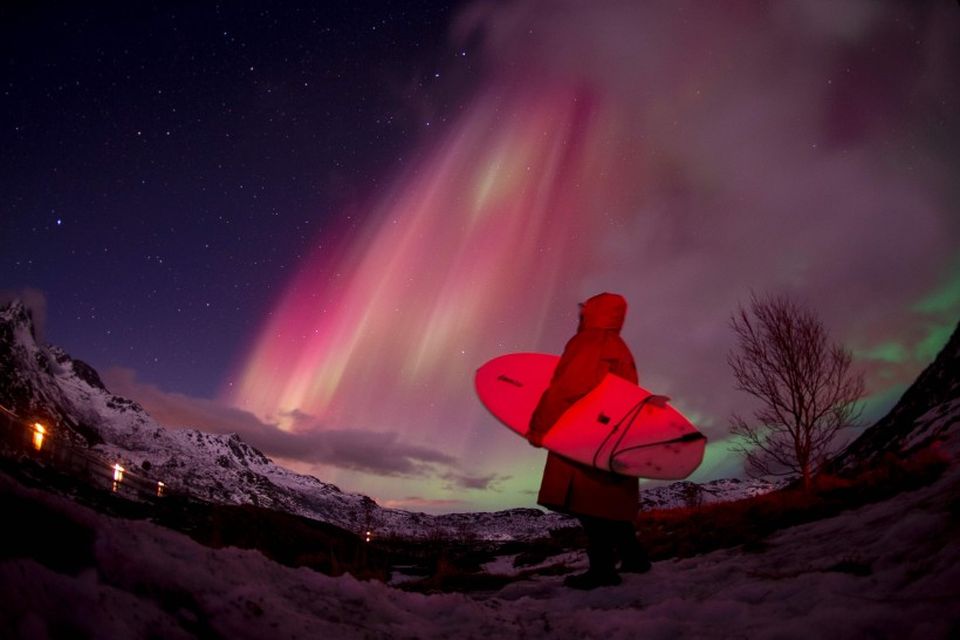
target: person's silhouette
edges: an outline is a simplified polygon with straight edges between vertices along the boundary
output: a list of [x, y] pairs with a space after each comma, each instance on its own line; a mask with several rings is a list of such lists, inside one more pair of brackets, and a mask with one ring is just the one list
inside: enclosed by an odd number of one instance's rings
[[[621, 557], [620, 571], [641, 572], [651, 569], [646, 553], [637, 541], [633, 521], [638, 511], [639, 485], [637, 478], [620, 475], [587, 466], [548, 452], [537, 503], [552, 510], [573, 515], [579, 519], [587, 536], [588, 572], [567, 577], [564, 584], [573, 588], [590, 589], [600, 586], [619, 584], [621, 580], [616, 568], [615, 549]], [[542, 446], [543, 438], [564, 411], [595, 387], [608, 372], [637, 384], [638, 378], [633, 356], [619, 334], [624, 322], [627, 305], [625, 299], [618, 294], [600, 293], [581, 304], [579, 325], [576, 333], [567, 343], [548, 388], [542, 396], [531, 418], [528, 439], [533, 446]]]

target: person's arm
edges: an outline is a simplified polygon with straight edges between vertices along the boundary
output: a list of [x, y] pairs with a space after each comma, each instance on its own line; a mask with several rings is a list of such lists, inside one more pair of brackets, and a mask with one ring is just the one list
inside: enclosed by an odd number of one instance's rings
[[568, 342], [560, 359], [549, 386], [542, 396], [532, 415], [527, 437], [532, 446], [541, 447], [543, 439], [563, 412], [597, 385], [606, 373], [606, 366], [601, 362], [599, 345], [594, 344], [596, 337], [584, 334], [578, 334]]

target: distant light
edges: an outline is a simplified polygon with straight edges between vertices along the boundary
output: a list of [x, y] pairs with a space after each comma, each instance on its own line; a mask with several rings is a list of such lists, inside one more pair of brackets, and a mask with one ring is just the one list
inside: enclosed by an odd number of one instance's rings
[[113, 467], [114, 472], [113, 477], [113, 481], [112, 490], [117, 491], [121, 482], [122, 482], [125, 469], [117, 462]]
[[372, 536], [372, 532], [368, 530], [365, 534], [365, 542], [369, 543], [371, 540]]
[[62, 219], [58, 218], [56, 221], [56, 223], [58, 226], [62, 224]]
[[34, 424], [33, 445], [37, 451], [41, 450], [46, 430], [43, 425], [38, 422]]
[[165, 485], [162, 481], [158, 481], [157, 486], [157, 496], [161, 498], [164, 494], [165, 489]]

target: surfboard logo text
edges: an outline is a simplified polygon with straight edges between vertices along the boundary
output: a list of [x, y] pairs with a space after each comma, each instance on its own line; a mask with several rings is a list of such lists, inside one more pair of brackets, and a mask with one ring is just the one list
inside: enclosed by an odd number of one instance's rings
[[503, 374], [498, 376], [497, 380], [502, 381], [517, 387], [523, 387], [524, 385], [523, 383], [517, 380], [511, 378]]

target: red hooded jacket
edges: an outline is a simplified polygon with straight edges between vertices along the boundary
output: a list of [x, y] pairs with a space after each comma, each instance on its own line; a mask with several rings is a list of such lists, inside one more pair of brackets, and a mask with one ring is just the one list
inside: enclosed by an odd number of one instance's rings
[[[543, 395], [531, 419], [529, 436], [534, 442], [542, 438], [564, 411], [595, 387], [609, 371], [635, 384], [638, 380], [634, 359], [619, 333], [623, 325], [627, 306], [623, 297], [615, 294], [603, 293], [588, 299], [582, 306], [579, 329], [567, 343], [549, 386]], [[549, 451], [537, 503], [552, 510], [577, 515], [586, 515], [616, 520], [632, 520], [638, 511], [639, 485], [637, 478], [615, 474], [571, 461]]]

